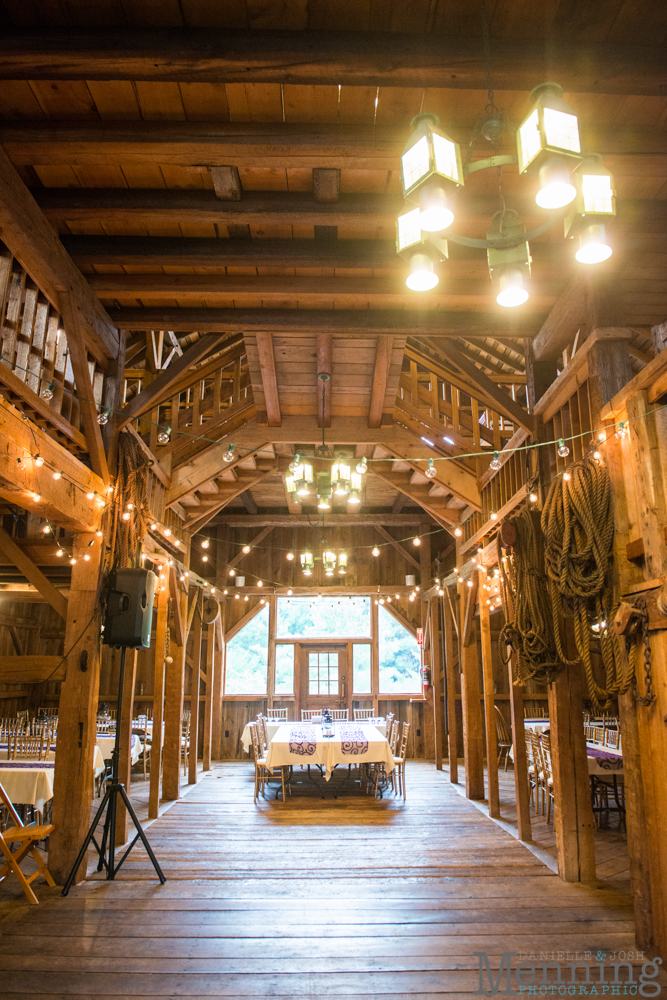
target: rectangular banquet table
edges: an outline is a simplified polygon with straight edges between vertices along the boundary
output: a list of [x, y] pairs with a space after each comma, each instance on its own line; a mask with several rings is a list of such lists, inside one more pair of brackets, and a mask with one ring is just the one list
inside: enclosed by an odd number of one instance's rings
[[[0, 781], [11, 801], [15, 804], [28, 804], [43, 812], [45, 803], [53, 797], [53, 788], [55, 761], [53, 753], [50, 760], [22, 760], [0, 761]], [[100, 748], [96, 745], [93, 765], [95, 778], [104, 771], [105, 767]]]
[[270, 743], [267, 758], [267, 768], [273, 768], [298, 765], [318, 765], [323, 768], [325, 779], [329, 780], [334, 769], [339, 764], [348, 765], [370, 763], [383, 763], [388, 774], [394, 769], [393, 757], [386, 737], [382, 736], [376, 727], [364, 722], [334, 723], [334, 737], [328, 738], [323, 736], [321, 725], [302, 723], [282, 723]]
[[[304, 726], [319, 725], [319, 723], [313, 723], [309, 721], [304, 721], [300, 723], [287, 723], [283, 720], [269, 718], [266, 723], [267, 733], [267, 739], [270, 744], [280, 727], [288, 724], [295, 726]], [[378, 718], [376, 719], [365, 719], [357, 724], [372, 725], [379, 730], [382, 736], [386, 736], [386, 722], [384, 718]], [[250, 723], [247, 723], [241, 735], [241, 741], [245, 752], [249, 752], [251, 746]], [[345, 724], [354, 724], [350, 722]]]
[[622, 752], [612, 748], [602, 746], [598, 744], [587, 743], [587, 748], [588, 770], [590, 776], [602, 777], [623, 776], [623, 763]]
[[[110, 760], [115, 742], [115, 734], [103, 733], [98, 733], [96, 739], [97, 746], [101, 752], [103, 760]], [[131, 752], [131, 764], [137, 763], [142, 750], [142, 744], [138, 735], [132, 733]]]

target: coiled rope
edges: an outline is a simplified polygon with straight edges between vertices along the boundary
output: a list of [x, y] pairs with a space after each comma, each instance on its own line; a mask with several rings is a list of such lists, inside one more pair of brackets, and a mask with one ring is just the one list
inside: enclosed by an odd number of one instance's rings
[[[149, 463], [135, 438], [127, 433], [120, 433], [118, 445], [118, 470], [114, 492], [111, 516], [110, 562], [112, 566], [122, 568], [138, 567], [141, 545], [146, 532], [150, 512], [148, 504], [148, 475]], [[122, 515], [127, 512], [131, 515], [128, 520], [124, 520]]]
[[497, 539], [498, 558], [503, 584], [501, 591], [506, 624], [500, 633], [498, 642], [501, 659], [508, 663], [507, 646], [516, 654], [517, 677], [515, 683], [524, 684], [528, 679], [543, 684], [551, 684], [562, 664], [558, 656], [553, 629], [553, 622], [544, 567], [544, 548], [539, 511], [524, 510], [510, 520], [517, 534], [510, 557], [503, 555], [500, 532]]
[[[569, 481], [560, 475], [552, 484], [541, 516], [545, 550], [545, 563], [552, 609], [553, 632], [559, 657], [565, 664], [582, 662], [594, 711], [609, 711], [612, 697], [630, 689], [633, 671], [621, 654], [618, 638], [610, 625], [615, 614], [612, 584], [612, 570], [614, 527], [614, 501], [612, 484], [605, 466], [588, 457], [568, 467]], [[572, 618], [578, 659], [571, 661], [565, 656], [561, 632], [562, 617]], [[591, 654], [592, 641], [600, 651], [605, 669], [605, 687], [599, 687], [594, 675]]]

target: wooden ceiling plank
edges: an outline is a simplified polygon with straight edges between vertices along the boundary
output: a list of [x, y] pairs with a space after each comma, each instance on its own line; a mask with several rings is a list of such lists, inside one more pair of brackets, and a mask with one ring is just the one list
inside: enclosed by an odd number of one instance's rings
[[[333, 387], [333, 377], [332, 334], [328, 332], [318, 332], [317, 337], [317, 367], [318, 379], [316, 387], [317, 392], [318, 426], [331, 427], [331, 402]], [[328, 375], [329, 379], [321, 379], [322, 375]]]
[[88, 446], [85, 436], [77, 429], [60, 413], [52, 407], [12, 372], [9, 368], [2, 364], [0, 368], [0, 382], [11, 395], [19, 398], [26, 405], [19, 407], [31, 417], [34, 413], [34, 419], [48, 423], [60, 433], [68, 437], [72, 443], [82, 452], [88, 452]]
[[26, 655], [20, 656], [13, 655], [9, 656], [0, 656], [0, 682], [4, 684], [39, 684], [48, 681], [61, 681], [65, 679], [66, 665], [66, 658], [59, 656], [37, 655]]
[[[273, 31], [190, 28], [187, 35], [164, 28], [110, 27], [55, 30], [51, 27], [21, 29], [5, 26], [0, 37], [0, 78], [15, 80], [120, 80], [189, 83], [263, 83], [463, 89], [486, 91], [489, 73], [478, 38], [435, 33]], [[569, 91], [577, 93], [607, 93], [663, 96], [667, 82], [661, 47], [578, 41], [566, 37], [549, 39], [550, 73]], [[494, 82], [497, 91], [530, 91], [535, 80], [544, 77], [544, 41], [508, 37], [494, 39]]]
[[29, 583], [31, 583], [62, 618], [66, 620], [68, 602], [65, 598], [34, 563], [19, 545], [0, 527], [0, 545], [4, 553], [20, 571]]
[[[413, 513], [371, 512], [349, 513], [327, 513], [327, 524], [341, 526], [374, 526], [378, 525], [410, 528], [423, 522], [425, 515], [422, 509]], [[309, 513], [260, 513], [253, 517], [244, 512], [221, 515], [217, 523], [232, 527], [258, 527], [263, 525], [275, 527], [292, 527], [313, 525], [313, 515]]]
[[191, 493], [199, 489], [206, 483], [212, 480], [223, 471], [228, 472], [238, 469], [239, 465], [250, 457], [254, 456], [271, 447], [270, 443], [264, 443], [248, 452], [244, 449], [243, 454], [236, 453], [232, 463], [224, 463], [223, 456], [229, 446], [225, 443], [213, 445], [210, 450], [198, 455], [193, 459], [172, 468], [172, 477], [171, 484], [165, 495], [165, 506], [169, 507]]

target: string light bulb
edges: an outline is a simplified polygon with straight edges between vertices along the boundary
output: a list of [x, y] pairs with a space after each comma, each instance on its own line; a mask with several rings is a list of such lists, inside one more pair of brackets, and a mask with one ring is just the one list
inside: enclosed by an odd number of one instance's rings
[[434, 460], [430, 457], [428, 467], [425, 471], [425, 476], [429, 479], [433, 479], [437, 476], [437, 471], [434, 464]]
[[377, 557], [380, 555], [380, 551], [378, 547], [374, 546], [372, 550], [372, 556]]
[[463, 533], [462, 529], [458, 526], [454, 529], [454, 533], [455, 537], [462, 537]]
[[53, 478], [56, 482], [62, 478], [62, 472], [58, 471], [54, 471], [53, 474]]
[[130, 512], [126, 511], [122, 514], [122, 520], [127, 521], [129, 521], [131, 516]]
[[244, 554], [248, 554], [250, 551], [250, 547], [249, 545], [245, 545], [244, 547], [243, 545], [242, 551]]
[[51, 383], [41, 391], [41, 395], [44, 400], [49, 401], [53, 398], [54, 392], [53, 393], [54, 387], [54, 383]]
[[293, 561], [294, 559], [294, 553], [292, 552], [288, 552], [286, 556], [286, 559], [289, 561]]
[[570, 449], [565, 443], [563, 438], [559, 438], [557, 444], [557, 452], [558, 456], [562, 458], [566, 458], [570, 453]]
[[37, 493], [35, 495], [34, 493], [33, 500], [35, 502], [40, 502], [42, 498], [41, 495], [42, 494]]
[[596, 449], [593, 453], [593, 457], [594, 459], [599, 461], [602, 457], [600, 452]]
[[563, 474], [563, 480], [567, 482], [571, 481], [571, 475], [568, 471]]
[[97, 415], [97, 421], [99, 425], [103, 426], [107, 424], [109, 419], [110, 409], [105, 409]]
[[44, 458], [39, 454], [37, 454], [34, 458], [34, 463], [37, 468], [42, 467], [44, 464]]
[[603, 431], [599, 431], [597, 437], [598, 441], [602, 443], [606, 442], [606, 433]]
[[71, 557], [69, 561], [72, 566], [76, 565], [77, 561], [75, 557]]
[[627, 430], [627, 425], [624, 421], [620, 421], [617, 430], [615, 431], [615, 435], [617, 439], [622, 440], [625, 438]]
[[493, 521], [495, 521], [498, 519], [498, 515], [496, 511], [492, 511], [490, 515], [490, 519]]
[[204, 539], [201, 543], [201, 548], [206, 549], [208, 549], [210, 544], [208, 539]]
[[413, 545], [416, 546], [420, 546], [421, 544], [421, 539], [418, 535], [413, 538]]
[[502, 469], [502, 464], [500, 460], [498, 451], [494, 451], [493, 459], [490, 462], [490, 468], [495, 471]]
[[166, 537], [170, 537], [172, 533], [170, 528], [165, 528], [164, 533], [164, 534]]
[[60, 548], [58, 548], [56, 552], [56, 557], [61, 558], [62, 558], [64, 554], [64, 550]]
[[299, 467], [299, 458], [300, 458], [299, 454], [296, 454], [293, 460], [289, 464], [288, 468], [291, 473], [294, 474], [298, 471]]
[[365, 474], [367, 471], [367, 461], [366, 457], [363, 457], [356, 467], [356, 472], [361, 475]]
[[157, 442], [160, 444], [165, 445], [169, 443], [170, 439], [171, 427], [161, 430], [157, 435]]
[[529, 496], [529, 501], [532, 503], [536, 503], [538, 500], [538, 496], [535, 492], [531, 492]]
[[227, 463], [233, 462], [234, 456], [234, 448], [233, 444], [229, 444], [227, 451], [223, 455], [223, 460]]

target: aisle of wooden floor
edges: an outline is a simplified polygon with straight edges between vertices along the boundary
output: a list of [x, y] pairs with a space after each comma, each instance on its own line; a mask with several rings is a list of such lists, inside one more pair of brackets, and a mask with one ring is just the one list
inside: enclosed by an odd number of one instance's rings
[[617, 884], [567, 885], [510, 836], [459, 795], [429, 763], [408, 762], [408, 802], [390, 796], [381, 801], [356, 795], [322, 801], [311, 785], [308, 797], [295, 796], [284, 805], [272, 797], [253, 806], [251, 766], [239, 762], [217, 766], [149, 828], [150, 840], [169, 880], [159, 888], [144, 852], [136, 849], [116, 884], [89, 879], [64, 900], [56, 890], [42, 890], [40, 908], [8, 902], [0, 908], [0, 981], [3, 1000], [21, 997], [203, 997], [360, 998], [469, 995], [479, 988], [477, 951], [486, 951], [495, 969], [503, 952], [577, 952], [634, 948], [630, 898]]

